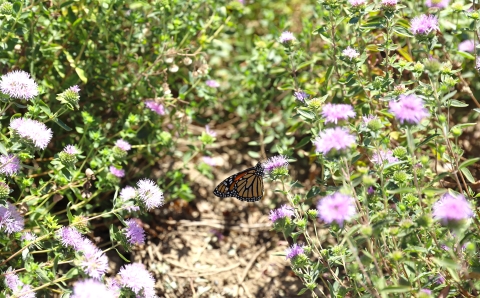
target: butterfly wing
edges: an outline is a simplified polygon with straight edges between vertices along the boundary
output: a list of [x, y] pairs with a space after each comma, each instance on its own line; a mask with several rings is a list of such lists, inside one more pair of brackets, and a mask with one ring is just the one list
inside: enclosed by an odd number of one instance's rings
[[227, 178], [218, 185], [215, 189], [213, 193], [217, 196], [222, 198], [225, 197], [234, 197], [242, 201], [254, 202], [260, 200], [263, 195], [263, 172], [258, 171], [257, 167], [253, 167], [240, 172], [231, 176]]

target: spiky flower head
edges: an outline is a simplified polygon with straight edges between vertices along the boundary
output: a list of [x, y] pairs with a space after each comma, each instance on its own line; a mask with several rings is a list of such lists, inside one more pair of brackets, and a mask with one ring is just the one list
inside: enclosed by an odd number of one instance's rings
[[84, 238], [80, 247], [80, 251], [82, 254], [80, 261], [80, 267], [86, 274], [94, 279], [99, 280], [105, 274], [108, 269], [108, 259], [106, 255], [89, 240]]
[[366, 2], [366, 0], [349, 0], [349, 3], [352, 7], [357, 8], [364, 6], [365, 6]]
[[349, 118], [355, 117], [356, 114], [351, 105], [347, 104], [334, 104], [328, 103], [323, 106], [321, 114], [325, 119], [325, 123], [332, 123], [336, 124], [339, 122], [337, 121], [346, 120]]
[[433, 15], [427, 15], [423, 14], [412, 19], [410, 23], [410, 31], [415, 35], [428, 35], [435, 32], [439, 30], [438, 21], [437, 17]]
[[30, 76], [27, 72], [20, 70], [16, 70], [6, 74], [1, 77], [0, 82], [0, 88], [1, 92], [9, 96], [14, 99], [31, 100], [38, 95], [38, 86], [35, 82]]
[[13, 4], [11, 2], [5, 1], [0, 6], [0, 13], [4, 15], [11, 15], [13, 12]]
[[281, 155], [277, 155], [268, 159], [263, 165], [265, 172], [271, 176], [272, 177], [276, 177], [288, 175], [288, 165], [289, 165], [287, 156]]
[[393, 156], [393, 154], [392, 150], [388, 150], [380, 149], [379, 150], [375, 152], [372, 156], [371, 160], [374, 164], [379, 165], [381, 165], [385, 163], [389, 164], [392, 163], [399, 161], [396, 157]]
[[447, 8], [449, 4], [449, 0], [426, 0], [425, 3], [426, 6], [430, 8]]
[[157, 185], [156, 183], [151, 180], [147, 179], [143, 179], [137, 182], [137, 192], [139, 198], [148, 210], [159, 207], [164, 204], [164, 197], [163, 193]]
[[64, 247], [69, 247], [73, 248], [78, 251], [81, 247], [83, 244], [83, 237], [78, 230], [72, 227], [62, 227], [55, 232], [56, 237], [59, 238], [59, 239]]
[[215, 140], [217, 133], [211, 129], [209, 125], [206, 125], [205, 128], [205, 132], [202, 132], [202, 134], [199, 138], [202, 143], [206, 145], [212, 144]]
[[16, 118], [10, 122], [10, 126], [9, 126], [12, 131], [12, 135], [28, 146], [32, 146], [35, 149], [45, 149], [50, 141], [52, 137], [52, 130], [48, 128], [45, 124], [35, 120], [27, 118]]
[[79, 93], [80, 89], [78, 85], [75, 85], [70, 87], [63, 92], [57, 95], [57, 100], [58, 100], [62, 103], [67, 105], [69, 108], [73, 110], [75, 108], [79, 109], [79, 107], [78, 103], [80, 99]]
[[7, 154], [9, 155], [1, 155], [0, 158], [0, 173], [8, 176], [12, 176], [16, 174], [20, 171], [21, 167], [20, 163], [20, 159], [16, 156], [12, 154]]
[[[13, 271], [9, 269], [5, 273], [5, 283], [7, 287], [11, 290], [14, 297], [25, 298], [35, 298], [35, 292], [32, 291], [32, 287], [29, 285], [25, 285], [20, 279]], [[8, 295], [7, 295], [7, 297], [12, 297]]]
[[471, 218], [474, 214], [470, 203], [466, 199], [463, 195], [459, 194], [455, 195], [449, 193], [445, 193], [438, 201], [433, 204], [432, 210], [433, 218], [442, 222], [442, 224], [446, 224], [458, 222]]
[[291, 207], [287, 205], [284, 205], [277, 209], [275, 209], [270, 211], [269, 219], [274, 223], [282, 219], [288, 218], [292, 218], [290, 217], [294, 216], [294, 209]]
[[301, 91], [295, 91], [293, 94], [295, 98], [299, 101], [303, 103], [305, 103], [306, 99], [310, 98], [309, 97], [309, 95], [303, 91], [299, 90]]
[[164, 114], [165, 116], [165, 111], [164, 106], [160, 103], [155, 102], [157, 101], [150, 100], [149, 101], [145, 101], [145, 104], [147, 108], [148, 108], [159, 115], [163, 116]]
[[134, 188], [130, 186], [127, 186], [121, 190], [120, 193], [120, 197], [123, 201], [127, 201], [135, 198], [137, 195], [135, 188]]
[[77, 148], [75, 146], [71, 145], [67, 145], [62, 152], [59, 153], [59, 158], [62, 163], [67, 166], [72, 166], [78, 161], [76, 155], [80, 153], [79, 152]]
[[124, 287], [131, 289], [138, 297], [151, 298], [155, 297], [155, 281], [151, 274], [146, 270], [144, 265], [139, 263], [134, 263], [123, 266], [120, 270], [118, 274], [120, 284]]
[[390, 101], [389, 104], [390, 108], [390, 112], [396, 117], [398, 121], [402, 123], [417, 124], [424, 118], [429, 116], [429, 112], [424, 106], [424, 101], [414, 94], [407, 95], [403, 94], [399, 96], [399, 101]]
[[353, 48], [349, 46], [347, 48], [342, 51], [342, 55], [352, 60], [356, 58], [361, 54]]
[[343, 227], [344, 222], [350, 220], [356, 213], [356, 209], [353, 198], [347, 195], [337, 192], [321, 199], [317, 204], [318, 216], [320, 219], [329, 224], [335, 222], [339, 225]]
[[294, 244], [290, 247], [286, 249], [288, 250], [285, 251], [287, 259], [292, 260], [298, 256], [302, 254], [304, 254], [304, 246], [298, 245], [299, 244]]
[[280, 35], [279, 40], [280, 42], [284, 44], [289, 44], [293, 43], [296, 39], [292, 32], [288, 31], [285, 31]]
[[117, 168], [117, 167], [112, 165], [112, 166], [109, 167], [109, 170], [112, 175], [116, 177], [121, 178], [125, 176], [125, 170], [121, 168]]
[[220, 84], [215, 80], [210, 80], [212, 79], [208, 80], [204, 83], [209, 87], [214, 88], [216, 88], [220, 87]]
[[141, 225], [141, 220], [132, 218], [125, 221], [127, 225], [123, 232], [129, 244], [133, 245], [137, 245], [144, 244], [145, 242], [145, 234], [144, 230]]
[[356, 140], [355, 136], [350, 134], [348, 130], [339, 126], [334, 128], [328, 128], [321, 132], [318, 137], [314, 140], [314, 144], [316, 147], [316, 152], [322, 153], [324, 155], [331, 153], [337, 153], [346, 150], [351, 147], [355, 144]]
[[24, 220], [21, 214], [17, 210], [15, 206], [8, 202], [7, 201], [5, 206], [0, 206], [0, 229], [5, 231], [9, 236], [11, 233], [23, 231], [24, 227]]

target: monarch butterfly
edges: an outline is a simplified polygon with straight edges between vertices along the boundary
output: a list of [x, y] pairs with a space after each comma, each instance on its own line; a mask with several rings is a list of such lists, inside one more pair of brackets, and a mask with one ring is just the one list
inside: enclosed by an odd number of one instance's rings
[[218, 185], [213, 192], [214, 195], [222, 198], [227, 197], [234, 197], [242, 201], [252, 202], [259, 201], [263, 196], [264, 189], [263, 178], [265, 174], [263, 165], [259, 162], [255, 167], [249, 168], [233, 175], [227, 178]]

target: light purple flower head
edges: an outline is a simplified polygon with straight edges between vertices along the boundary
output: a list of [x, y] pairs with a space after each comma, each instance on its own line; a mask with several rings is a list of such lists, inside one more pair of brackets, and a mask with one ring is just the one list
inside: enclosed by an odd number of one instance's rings
[[300, 245], [296, 244], [293, 244], [291, 247], [287, 248], [285, 252], [286, 254], [286, 258], [291, 260], [298, 256], [299, 255], [304, 254], [304, 247]]
[[461, 42], [460, 42], [458, 46], [458, 50], [464, 52], [469, 52], [471, 53], [475, 51], [475, 47], [474, 40], [465, 40]]
[[119, 283], [117, 278], [106, 278], [106, 285], [108, 290], [112, 293], [115, 298], [119, 298], [121, 294], [121, 286]]
[[361, 6], [366, 4], [366, 0], [349, 0], [349, 2], [352, 7], [356, 7]]
[[432, 293], [432, 291], [428, 289], [422, 289], [421, 288], [420, 293], [428, 294], [426, 295], [431, 295]]
[[347, 48], [342, 51], [342, 55], [347, 57], [351, 60], [357, 58], [360, 54], [359, 52], [349, 46]]
[[14, 205], [6, 201], [6, 206], [0, 206], [0, 229], [4, 230], [9, 235], [14, 232], [21, 232], [24, 228], [24, 220], [21, 214], [17, 210]]
[[338, 124], [336, 123], [340, 120], [345, 120], [349, 118], [355, 117], [356, 114], [351, 105], [347, 104], [334, 104], [328, 103], [323, 106], [321, 114], [325, 119], [325, 123], [333, 123]]
[[284, 205], [277, 209], [275, 209], [270, 211], [269, 219], [274, 223], [278, 220], [281, 219], [294, 216], [294, 212], [293, 208], [287, 205]]
[[375, 188], [374, 190], [373, 186], [370, 186], [367, 190], [367, 194], [369, 195], [373, 195], [375, 192]]
[[11, 97], [16, 99], [29, 100], [33, 99], [34, 97], [38, 95], [38, 86], [35, 82], [30, 76], [27, 72], [21, 70], [17, 70], [6, 74], [1, 77], [0, 82], [0, 88], [1, 92]]
[[125, 170], [124, 170], [120, 168], [120, 169], [114, 166], [110, 166], [109, 169], [110, 173], [119, 178], [121, 178], [125, 176]]
[[64, 247], [71, 247], [78, 251], [82, 247], [84, 238], [80, 232], [74, 228], [72, 227], [63, 227], [58, 230], [57, 230], [55, 234], [59, 238], [61, 242]]
[[25, 241], [35, 241], [37, 237], [36, 235], [31, 232], [24, 232], [21, 237], [20, 240]]
[[135, 188], [134, 188], [130, 186], [125, 186], [120, 192], [120, 197], [123, 201], [127, 201], [136, 197], [137, 195]]
[[398, 0], [382, 0], [381, 5], [386, 8], [393, 8], [398, 4]]
[[393, 150], [388, 150], [380, 149], [372, 155], [371, 161], [375, 164], [377, 165], [381, 165], [385, 163], [389, 164], [392, 163], [399, 161], [398, 158], [394, 157], [392, 151]]
[[429, 116], [429, 112], [424, 106], [423, 100], [418, 97], [414, 94], [407, 95], [403, 94], [399, 96], [399, 101], [390, 101], [389, 104], [390, 108], [390, 112], [402, 123], [418, 124], [424, 118]]
[[292, 32], [288, 31], [285, 31], [280, 35], [279, 40], [282, 43], [287, 43], [295, 41], [296, 39]]
[[119, 148], [124, 151], [129, 151], [131, 149], [131, 145], [126, 141], [122, 139], [120, 139], [115, 142], [115, 146]]
[[447, 8], [449, 4], [449, 0], [426, 0], [425, 5], [430, 8]]
[[80, 250], [83, 255], [80, 261], [80, 266], [85, 273], [89, 276], [95, 279], [99, 280], [105, 273], [109, 268], [108, 264], [108, 260], [107, 256], [88, 239], [84, 238], [80, 247]]
[[0, 173], [8, 176], [12, 176], [16, 174], [20, 171], [21, 168], [20, 163], [20, 159], [16, 156], [12, 154], [8, 154], [10, 155], [1, 155], [0, 158]]
[[353, 198], [347, 195], [337, 192], [333, 194], [325, 197], [320, 200], [317, 205], [318, 217], [325, 222], [329, 224], [335, 222], [342, 227], [344, 222], [350, 220], [356, 213], [356, 209]]
[[98, 297], [105, 298], [115, 298], [113, 292], [108, 289], [104, 284], [97, 280], [93, 279], [87, 279], [82, 281], [76, 282], [73, 288], [73, 294], [70, 298], [94, 298]]
[[217, 88], [221, 86], [220, 85], [216, 80], [208, 80], [204, 83], [209, 87], [213, 88]]
[[141, 221], [138, 219], [133, 219], [133, 218], [125, 221], [127, 225], [126, 229], [124, 230], [124, 234], [126, 237], [128, 242], [132, 245], [137, 245], [144, 244], [145, 242], [145, 234], [144, 230], [140, 224], [139, 225], [138, 220], [141, 224]]
[[365, 125], [369, 125], [367, 124], [373, 120], [375, 120], [379, 118], [375, 115], [368, 115], [366, 116], [362, 116], [362, 120]]
[[479, 72], [480, 70], [480, 57], [477, 57], [476, 62], [476, 68]]
[[80, 89], [78, 85], [75, 85], [70, 87], [66, 90], [69, 90], [76, 93], [79, 93], [81, 89]]
[[143, 179], [137, 182], [137, 192], [140, 199], [145, 205], [148, 210], [159, 207], [164, 204], [164, 197], [163, 193], [157, 185], [156, 183], [151, 180], [147, 179]]
[[217, 133], [215, 131], [211, 130], [209, 125], [206, 125], [205, 128], [206, 129], [206, 133], [212, 137], [216, 137], [217, 135]]
[[120, 278], [120, 284], [124, 287], [130, 288], [134, 293], [141, 297], [147, 298], [151, 298], [155, 297], [155, 292], [154, 287], [155, 285], [155, 281], [151, 274], [146, 270], [144, 265], [139, 263], [126, 264], [119, 272], [118, 275]]
[[145, 101], [145, 104], [147, 108], [148, 108], [159, 115], [165, 115], [165, 110], [163, 105], [154, 101], [150, 100], [151, 101]]
[[203, 155], [202, 160], [205, 164], [212, 166], [215, 166], [216, 164], [215, 160], [212, 157], [208, 156], [204, 156]]
[[466, 199], [463, 195], [459, 194], [455, 196], [449, 193], [445, 193], [440, 199], [440, 200], [434, 203], [432, 208], [433, 212], [432, 213], [434, 218], [440, 221], [444, 224], [448, 224], [450, 222], [456, 222], [470, 218], [474, 215], [471, 205]]
[[284, 167], [288, 167], [289, 164], [288, 161], [287, 157], [283, 155], [277, 155], [270, 158], [263, 164], [264, 170], [268, 173], [269, 173], [278, 168]]
[[75, 146], [71, 145], [67, 145], [64, 149], [63, 152], [64, 152], [71, 155], [75, 155], [79, 153]]
[[[32, 287], [29, 285], [25, 285], [13, 271], [9, 270], [8, 269], [5, 273], [5, 282], [7, 286], [11, 291], [12, 289], [13, 294], [15, 297], [24, 298], [35, 298], [35, 292], [31, 291]], [[7, 295], [7, 297], [11, 297], [9, 296]]]
[[410, 23], [410, 30], [413, 34], [418, 35], [427, 35], [438, 30], [439, 30], [438, 21], [437, 17], [433, 15], [427, 15], [423, 14], [412, 19]]
[[309, 96], [306, 92], [302, 91], [295, 91], [293, 94], [295, 98], [299, 101], [303, 103], [305, 103], [305, 100], [309, 98]]
[[316, 147], [316, 151], [325, 155], [334, 149], [338, 151], [346, 149], [353, 146], [356, 140], [355, 136], [351, 135], [347, 129], [340, 127], [333, 128], [328, 128], [321, 132], [318, 137], [314, 140], [314, 144]]
[[16, 118], [10, 122], [10, 127], [16, 135], [25, 140], [32, 143], [38, 149], [45, 149], [50, 141], [52, 137], [52, 130], [48, 128], [45, 124], [35, 120], [26, 118]]

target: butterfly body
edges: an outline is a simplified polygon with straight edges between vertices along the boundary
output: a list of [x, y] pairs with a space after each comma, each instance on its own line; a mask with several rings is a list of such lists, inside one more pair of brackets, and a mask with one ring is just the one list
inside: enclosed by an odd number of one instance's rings
[[217, 196], [222, 198], [227, 197], [234, 197], [242, 201], [252, 202], [259, 201], [263, 196], [264, 187], [263, 182], [263, 178], [265, 174], [263, 165], [259, 162], [256, 166], [242, 171], [227, 178], [216, 187], [213, 193]]

